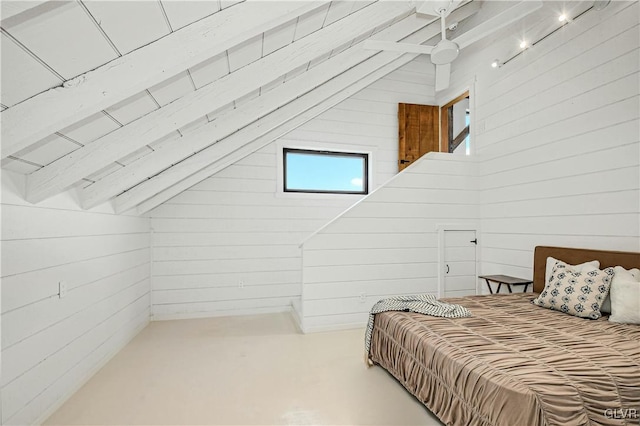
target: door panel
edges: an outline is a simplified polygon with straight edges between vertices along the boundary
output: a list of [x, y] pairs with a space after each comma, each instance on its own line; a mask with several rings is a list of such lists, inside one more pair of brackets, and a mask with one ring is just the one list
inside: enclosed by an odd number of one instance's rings
[[476, 285], [477, 281], [476, 272], [476, 244], [472, 241], [476, 241], [476, 231], [470, 231], [444, 230], [444, 280], [443, 297], [457, 297], [476, 294]]
[[445, 250], [452, 249], [466, 249], [473, 248], [474, 256], [475, 259], [475, 245], [469, 242], [475, 239], [475, 231], [454, 231], [446, 230], [445, 233]]
[[475, 258], [467, 261], [452, 261], [450, 257], [446, 262], [449, 267], [447, 275], [450, 277], [471, 276], [475, 277], [476, 265]]
[[468, 245], [469, 241], [467, 236], [464, 236], [462, 244], [466, 244], [466, 247], [445, 247], [445, 258], [457, 259], [458, 258], [467, 259], [471, 259], [475, 260], [475, 245]]
[[399, 139], [399, 171], [401, 171], [423, 155], [432, 151], [439, 151], [439, 108], [436, 106], [400, 103], [398, 107]]

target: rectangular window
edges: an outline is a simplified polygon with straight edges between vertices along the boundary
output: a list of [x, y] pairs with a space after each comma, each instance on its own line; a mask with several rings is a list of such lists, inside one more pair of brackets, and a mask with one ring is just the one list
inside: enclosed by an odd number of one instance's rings
[[368, 154], [309, 150], [284, 148], [283, 152], [284, 168], [284, 192], [352, 194], [368, 194]]

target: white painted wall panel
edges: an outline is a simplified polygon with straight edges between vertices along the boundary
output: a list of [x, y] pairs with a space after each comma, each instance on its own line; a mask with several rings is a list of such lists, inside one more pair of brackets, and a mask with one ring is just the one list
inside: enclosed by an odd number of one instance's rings
[[[304, 266], [304, 274], [305, 278], [304, 285], [327, 283], [331, 282], [374, 281], [379, 279], [388, 280], [399, 278], [435, 278], [437, 274], [437, 267], [434, 259], [434, 263], [409, 263], [405, 264], [399, 263], [389, 263], [374, 265], [361, 265], [353, 264], [342, 266], [335, 266], [331, 265], [310, 267]], [[429, 286], [425, 285], [431, 292], [435, 292], [435, 282], [431, 282]], [[303, 298], [303, 305], [311, 300], [305, 296]], [[333, 299], [338, 299], [340, 295], [333, 295]]]
[[188, 247], [188, 248], [201, 246], [210, 247], [228, 247], [235, 250], [231, 247], [240, 246], [246, 247], [259, 246], [273, 247], [281, 245], [293, 245], [298, 243], [306, 234], [302, 233], [260, 232], [246, 233], [240, 234], [232, 232], [214, 233], [215, 232], [191, 233], [187, 234], [181, 233], [166, 232], [162, 233], [159, 232], [154, 234], [155, 250], [159, 250], [168, 247]]
[[[71, 342], [77, 338], [93, 331], [96, 326], [109, 319], [112, 315], [130, 304], [132, 300], [136, 300], [148, 293], [148, 265], [143, 265], [135, 270], [129, 272], [132, 278], [133, 284], [129, 284], [128, 277], [118, 274], [118, 281], [108, 282], [104, 285], [113, 285], [112, 293], [95, 303], [91, 309], [79, 311], [75, 318], [66, 318], [55, 323], [45, 332], [35, 333], [32, 338], [26, 339], [8, 347], [3, 354], [3, 362], [7, 369], [3, 377], [3, 386], [8, 384], [28, 373], [40, 361], [56, 354]], [[6, 390], [8, 396], [12, 395], [11, 391]], [[30, 394], [26, 392], [24, 397], [28, 398]], [[118, 286], [122, 282], [127, 284]]]
[[[598, 15], [591, 12], [535, 48], [492, 74], [480, 68], [485, 64], [465, 62], [464, 54], [454, 65], [452, 88], [476, 81], [474, 105], [478, 130], [472, 129], [477, 156], [475, 163], [436, 155], [419, 163], [346, 212], [305, 243], [303, 254], [296, 245], [352, 202], [276, 197], [275, 142], [178, 196], [152, 212], [156, 258], [154, 284], [158, 302], [153, 311], [160, 317], [257, 312], [288, 307], [292, 286], [303, 281], [303, 302], [298, 311], [307, 330], [363, 324], [369, 306], [382, 295], [438, 291], [437, 226], [444, 224], [474, 224], [480, 227], [481, 272], [530, 276], [533, 246], [543, 244], [634, 250], [640, 249], [638, 116], [638, 4], [616, 2]], [[376, 188], [397, 174], [397, 102], [434, 104], [433, 67], [422, 57], [377, 82], [282, 138], [280, 142], [310, 146], [328, 145], [373, 151]], [[273, 289], [269, 298], [262, 290]]]
[[454, 71], [452, 85], [465, 74], [477, 73], [476, 104], [478, 119], [486, 131], [476, 133], [479, 168], [481, 227], [481, 273], [508, 274], [531, 278], [533, 251], [536, 245], [548, 245], [634, 251], [640, 250], [640, 177], [639, 86], [640, 54], [639, 14], [637, 2], [613, 2], [601, 12], [589, 12], [557, 34], [552, 35], [530, 51], [501, 68], [498, 73], [487, 74], [477, 66]]
[[[260, 232], [272, 229], [279, 229], [283, 232], [312, 232], [324, 224], [327, 221], [323, 219], [296, 219], [288, 220], [284, 218], [237, 219], [213, 220], [205, 218], [174, 217], [169, 219], [162, 218], [154, 219], [153, 223], [154, 229], [162, 230], [166, 232], [183, 232], [187, 233], [210, 232], [230, 232], [245, 233]], [[247, 207], [257, 210], [259, 206], [251, 206]], [[188, 211], [189, 207], [184, 209]], [[337, 209], [338, 212], [342, 210]]]
[[178, 319], [187, 317], [192, 318], [218, 316], [241, 315], [250, 315], [280, 311], [284, 309], [289, 309], [290, 304], [293, 297], [288, 296], [284, 297], [246, 298], [243, 297], [232, 300], [204, 301], [200, 302], [159, 304], [153, 305], [153, 315], [156, 320], [165, 319]]
[[419, 247], [415, 248], [364, 249], [355, 251], [351, 250], [338, 250], [334, 249], [330, 251], [324, 250], [310, 250], [305, 253], [305, 267], [324, 266], [355, 265], [370, 265], [382, 263], [400, 263], [404, 264], [413, 263], [420, 263], [427, 259], [437, 258], [437, 250], [434, 248], [428, 248]]
[[497, 127], [489, 129], [478, 139], [478, 152], [489, 149], [498, 150], [502, 144], [512, 143], [513, 139], [525, 134], [534, 132], [540, 128], [540, 122], [550, 124], [562, 123], [563, 119], [573, 117], [589, 111], [593, 111], [605, 106], [634, 97], [633, 90], [638, 81], [638, 72], [615, 80], [572, 98], [548, 107], [541, 111], [523, 116], [519, 119]]
[[[3, 171], [2, 182], [2, 378], [0, 382], [2, 393], [2, 424], [30, 424], [42, 421], [80, 386], [148, 322], [150, 313], [150, 280], [149, 219], [129, 216], [118, 216], [104, 210], [80, 211], [68, 192], [36, 206], [21, 201], [21, 188], [25, 177]], [[66, 282], [67, 294], [60, 299], [58, 287], [60, 281]]]
[[390, 290], [396, 294], [409, 294], [424, 285], [426, 292], [428, 289], [423, 278], [393, 278], [395, 279], [385, 280], [381, 279], [373, 281], [352, 281], [324, 282], [316, 285], [311, 283], [305, 286], [305, 297], [311, 300], [334, 299], [334, 294], [340, 294], [342, 298], [353, 297], [360, 297], [362, 293], [374, 296], [389, 294]]
[[[518, 63], [514, 68], [503, 67], [500, 71], [505, 73], [499, 84], [491, 85], [496, 98], [486, 101], [486, 107], [478, 112], [481, 119], [509, 108], [501, 102], [504, 97], [514, 97], [527, 98], [540, 93], [544, 95], [551, 87], [569, 79], [574, 78], [583, 72], [610, 61], [633, 47], [633, 31], [637, 31], [637, 16], [636, 11], [619, 12], [629, 6], [631, 2], [620, 3], [599, 13], [592, 11], [580, 19], [577, 25], [565, 28], [562, 33], [546, 40], [535, 47], [538, 53], [529, 55], [533, 50], [527, 52], [527, 59]], [[461, 62], [461, 68], [456, 67], [456, 74], [463, 70], [470, 74], [479, 73], [478, 66], [463, 67]], [[588, 64], [584, 62], [583, 54], [590, 54], [591, 60]], [[631, 34], [626, 32], [635, 27]], [[610, 41], [617, 39], [620, 43]]]
[[[394, 294], [392, 278], [418, 279], [422, 287], [411, 281], [396, 292], [436, 292], [437, 263], [413, 263], [413, 256], [420, 251], [419, 238], [432, 239], [423, 253], [436, 256], [435, 232], [425, 232], [447, 217], [461, 221], [480, 220], [481, 272], [531, 277], [533, 248], [540, 244], [627, 250], [640, 250], [639, 208], [640, 172], [638, 77], [638, 4], [618, 3], [603, 13], [586, 15], [578, 25], [567, 27], [562, 35], [552, 36], [538, 47], [503, 67], [498, 75], [484, 72], [484, 64], [461, 61], [458, 71], [454, 68], [452, 87], [461, 87], [475, 79], [475, 112], [483, 130], [474, 132], [479, 176], [471, 174], [446, 176], [448, 165], [427, 168], [423, 160], [414, 173], [425, 171], [424, 179], [395, 179], [321, 231], [306, 243], [303, 254], [303, 322], [306, 331], [356, 325], [365, 321], [371, 294]], [[382, 250], [398, 249], [396, 256], [390, 254], [383, 263], [368, 245], [385, 232], [402, 237], [387, 241]], [[363, 91], [354, 102], [374, 102], [376, 97]], [[380, 81], [371, 86], [384, 90], [386, 82]], [[410, 235], [414, 238], [404, 246], [403, 238]], [[369, 284], [378, 280], [385, 283], [379, 286]], [[401, 269], [396, 269], [403, 258], [406, 262]], [[424, 204], [411, 204], [419, 199]]]
[[[370, 305], [389, 295], [438, 292], [438, 225], [480, 223], [480, 272], [531, 277], [533, 247], [540, 244], [640, 251], [640, 115], [638, 2], [613, 2], [599, 14], [592, 12], [492, 74], [480, 69], [485, 63], [470, 64], [463, 55], [454, 65], [451, 87], [461, 87], [473, 79], [478, 130], [472, 129], [478, 155], [475, 161], [434, 155], [420, 161], [322, 229], [299, 248], [301, 242], [353, 204], [354, 199], [286, 198], [276, 195], [277, 142], [267, 146], [151, 211], [151, 219], [116, 215], [103, 210], [79, 211], [69, 193], [35, 207], [22, 202], [15, 185], [21, 179], [11, 173], [3, 183], [2, 250], [2, 424], [35, 423], [59, 404], [148, 322], [151, 311], [156, 319], [269, 312], [288, 309], [292, 302], [303, 297], [297, 310], [306, 331], [364, 325]], [[397, 102], [434, 104], [433, 67], [422, 56], [280, 139], [282, 143], [372, 151], [375, 188], [397, 174]], [[58, 281], [67, 282], [68, 295], [58, 298]], [[148, 231], [151, 222], [153, 249]]]
[[[306, 241], [303, 247], [303, 272], [302, 323], [304, 331], [311, 331], [364, 325], [370, 308], [379, 299], [393, 295], [424, 293], [438, 294], [438, 229], [440, 225], [469, 224], [474, 228], [479, 213], [474, 181], [470, 178], [475, 172], [475, 164], [470, 158], [431, 153], [424, 157]], [[442, 176], [432, 173], [432, 169], [457, 170], [459, 174]]]
[[192, 275], [214, 273], [232, 273], [234, 272], [239, 274], [238, 283], [242, 278], [242, 273], [248, 270], [263, 271], [271, 271], [294, 270], [298, 269], [299, 258], [294, 258], [252, 259], [251, 258], [202, 260], [174, 261], [154, 261], [154, 274], [160, 275]]
[[437, 244], [430, 245], [426, 245], [429, 241], [426, 240], [423, 234], [419, 233], [405, 234], [387, 234], [383, 233], [377, 234], [372, 233], [366, 234], [328, 234], [320, 233], [305, 242], [305, 250], [319, 249], [325, 247], [330, 243], [335, 250], [346, 249], [370, 249], [394, 247], [402, 247], [406, 248], [417, 247], [437, 247]]
[[[419, 65], [408, 64], [283, 137], [170, 200], [152, 211], [154, 272], [153, 283], [153, 312], [155, 318], [167, 318], [264, 312], [287, 309], [301, 296], [302, 266], [300, 244], [304, 239], [354, 203], [359, 197], [309, 197], [277, 195], [277, 148], [282, 144], [323, 148], [327, 147], [369, 151], [373, 153], [371, 164], [375, 188], [397, 173], [397, 102], [434, 103], [433, 66], [418, 58]], [[367, 208], [361, 213], [369, 218], [350, 218], [354, 222], [384, 220], [379, 214]], [[382, 214], [389, 211], [386, 206], [377, 210]], [[417, 217], [420, 212], [410, 211], [411, 216]], [[424, 250], [421, 242], [415, 250]], [[375, 98], [373, 102], [362, 98]]]
[[106, 235], [100, 237], [100, 244], [96, 244], [96, 237], [81, 237], [17, 240], [3, 241], [3, 265], [2, 272], [4, 276], [14, 276], [42, 269], [46, 269], [64, 264], [79, 262], [91, 259], [97, 259], [126, 251], [133, 251], [148, 248], [149, 236], [141, 233], [136, 234]]
[[[598, 235], [568, 235], [563, 233], [554, 235], [544, 235], [545, 244], [553, 246], [586, 247], [599, 247], [604, 250], [612, 250], [637, 251], [638, 237], [633, 235], [621, 236], [605, 239]], [[525, 250], [530, 251], [532, 247], [538, 244], [540, 238], [537, 234], [529, 233], [508, 234], [506, 233], [494, 233], [492, 234], [485, 234], [483, 238], [484, 243], [482, 247], [493, 248], [501, 248], [513, 250]]]
[[[183, 276], [179, 275], [158, 276], [154, 278], [154, 291], [169, 290], [177, 288], [189, 289], [231, 287], [238, 288], [238, 273], [221, 273], [217, 272], [212, 274], [203, 274]], [[297, 267], [295, 270], [287, 271], [283, 270], [275, 271], [265, 271], [245, 272], [241, 275], [245, 286], [261, 285], [284, 284], [295, 283], [299, 285], [299, 278], [300, 272]]]

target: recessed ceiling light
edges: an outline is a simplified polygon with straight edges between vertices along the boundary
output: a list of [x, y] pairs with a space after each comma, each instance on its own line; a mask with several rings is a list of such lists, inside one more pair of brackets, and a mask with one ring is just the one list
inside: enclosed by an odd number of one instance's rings
[[497, 59], [495, 60], [491, 63], [491, 67], [493, 68], [497, 68], [499, 64], [499, 62]]
[[526, 40], [522, 40], [519, 46], [520, 46], [521, 49], [525, 49], [527, 47], [527, 43]]
[[566, 21], [567, 18], [565, 14], [561, 14], [558, 18], [559, 21], [562, 22]]

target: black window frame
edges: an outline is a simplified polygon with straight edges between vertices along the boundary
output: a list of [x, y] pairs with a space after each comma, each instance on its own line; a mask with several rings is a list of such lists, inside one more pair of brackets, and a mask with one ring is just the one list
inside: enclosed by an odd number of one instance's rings
[[[295, 148], [285, 148], [283, 150], [283, 192], [288, 193], [332, 194], [361, 195], [367, 195], [369, 192], [369, 154], [360, 152], [346, 152], [322, 150], [305, 149]], [[287, 189], [287, 154], [292, 153], [312, 155], [320, 155], [346, 157], [356, 157], [364, 159], [363, 182], [362, 191], [319, 190], [299, 189]]]

